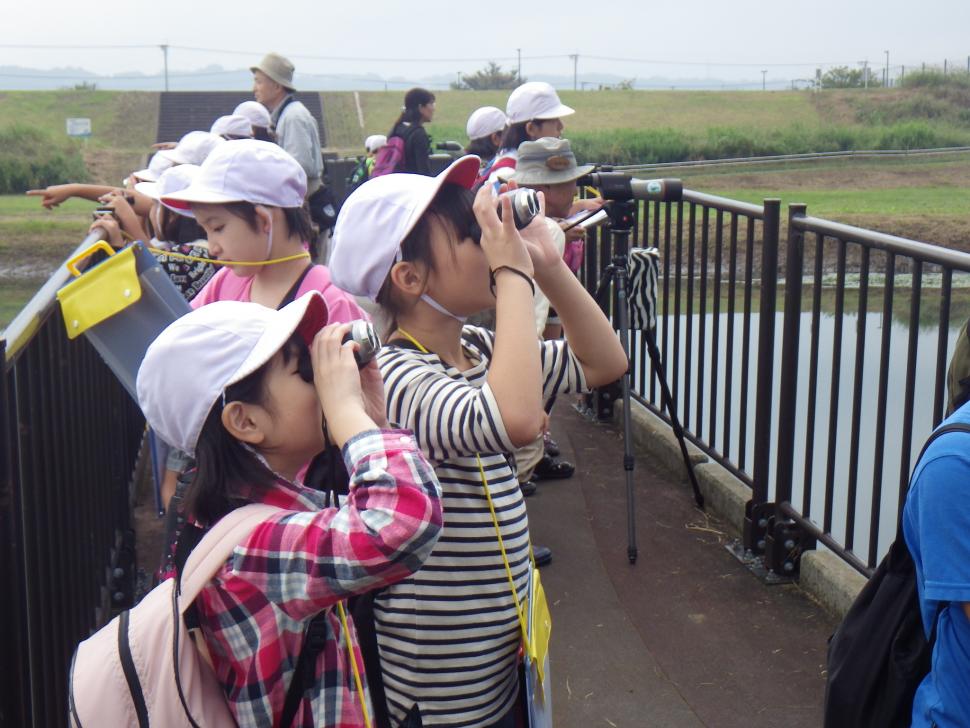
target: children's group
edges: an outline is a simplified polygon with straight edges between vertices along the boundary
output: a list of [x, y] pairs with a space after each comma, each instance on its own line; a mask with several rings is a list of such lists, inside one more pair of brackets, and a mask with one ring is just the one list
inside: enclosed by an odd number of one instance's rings
[[[602, 207], [602, 200], [577, 200], [577, 182], [590, 168], [578, 164], [563, 131], [571, 110], [547, 83], [528, 82], [511, 91], [506, 109], [481, 107], [468, 118], [468, 152], [432, 176], [426, 124], [435, 116], [435, 96], [425, 89], [412, 89], [386, 135], [366, 139], [368, 157], [333, 222], [319, 211], [324, 175], [316, 121], [294, 95], [293, 64], [274, 53], [252, 66], [255, 98], [172, 144], [160, 144], [145, 168], [133, 172], [123, 187], [65, 184], [29, 192], [50, 208], [73, 196], [99, 201], [91, 229], [119, 250], [137, 240], [149, 248], [192, 308], [152, 341], [137, 372], [137, 397], [150, 431], [168, 450], [162, 495], [167, 514], [166, 543], [156, 578], [197, 594], [173, 615], [189, 632], [189, 647], [221, 693], [229, 719], [238, 726], [470, 726], [514, 728], [526, 719], [523, 659], [544, 657], [529, 614], [541, 600], [538, 569], [554, 555], [531, 539], [525, 498], [545, 479], [568, 478], [573, 471], [547, 430], [555, 399], [618, 380], [628, 362], [612, 326], [577, 278], [585, 230], [566, 219]], [[115, 641], [137, 716], [192, 714], [195, 687], [178, 682], [183, 655], [174, 657], [180, 705], [156, 706], [151, 685], [138, 687], [143, 661], [164, 658], [165, 649], [125, 656], [127, 638]], [[100, 684], [104, 663], [82, 649], [71, 666], [72, 718], [77, 725], [105, 724], [109, 700], [85, 695], [84, 685]], [[509, 192], [529, 188], [539, 208], [531, 222], [518, 228]], [[368, 359], [355, 332], [364, 321], [375, 329], [384, 345]], [[211, 562], [227, 533], [236, 535], [228, 557]], [[121, 629], [135, 630], [137, 605]]]

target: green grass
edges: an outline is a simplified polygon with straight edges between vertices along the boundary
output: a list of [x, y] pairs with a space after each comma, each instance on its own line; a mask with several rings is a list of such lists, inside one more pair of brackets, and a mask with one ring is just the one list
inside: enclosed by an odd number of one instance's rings
[[10, 322], [43, 284], [46, 280], [42, 278], [19, 278], [10, 280], [4, 279], [0, 291], [0, 331], [7, 326]]
[[[798, 121], [809, 126], [819, 126], [823, 123], [810, 95], [797, 92], [763, 93], [745, 92], [598, 91], [559, 91], [562, 102], [576, 109], [577, 114], [564, 118], [566, 136], [607, 129], [655, 129], [671, 127], [692, 135], [703, 135], [710, 126], [736, 126], [752, 129], [767, 130]], [[400, 112], [404, 94], [397, 90], [384, 92], [360, 92], [361, 107], [364, 115], [364, 130], [359, 129], [352, 92], [323, 93], [325, 109], [329, 104], [335, 115], [352, 115], [352, 123], [332, 121], [327, 111], [327, 124], [342, 130], [332, 138], [334, 147], [356, 152], [367, 135], [387, 133]], [[436, 91], [436, 117], [427, 129], [435, 141], [452, 140], [466, 142], [465, 127], [468, 116], [477, 108], [490, 105], [505, 109], [508, 91]]]
[[804, 203], [808, 205], [808, 214], [819, 217], [844, 217], [848, 215], [875, 215], [896, 216], [927, 215], [970, 216], [970, 194], [967, 189], [948, 187], [907, 187], [876, 189], [822, 189], [774, 190], [733, 188], [721, 189], [704, 187], [703, 192], [738, 200], [760, 204], [767, 197], [781, 198], [783, 206], [793, 203]]
[[147, 149], [154, 141], [158, 102], [158, 93], [99, 91], [66, 91], [16, 91], [0, 92], [0, 127], [20, 123], [66, 138], [65, 120], [69, 117], [86, 117], [92, 120], [92, 134], [85, 144], [98, 147]]

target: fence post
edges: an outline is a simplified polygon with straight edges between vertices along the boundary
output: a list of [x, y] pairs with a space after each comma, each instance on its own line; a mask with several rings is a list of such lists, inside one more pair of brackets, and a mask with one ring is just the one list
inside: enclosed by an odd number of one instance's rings
[[789, 211], [785, 271], [785, 293], [779, 399], [779, 420], [777, 444], [777, 458], [775, 502], [785, 502], [791, 499], [793, 473], [799, 339], [804, 251], [804, 233], [793, 224], [796, 217], [804, 217], [807, 209], [806, 204], [789, 204]]
[[0, 689], [0, 725], [28, 725], [30, 721], [26, 677], [26, 630], [24, 608], [21, 520], [15, 458], [16, 418], [11, 393], [11, 366], [6, 361], [6, 341], [0, 337], [0, 562], [5, 566], [0, 572], [0, 586], [5, 596], [0, 602], [0, 673], [4, 676]]
[[761, 272], [757, 369], [757, 382], [755, 408], [755, 437], [752, 473], [752, 498], [746, 505], [746, 514], [743, 537], [744, 548], [753, 553], [763, 553], [769, 515], [766, 511], [772, 441], [771, 436], [772, 429], [775, 322], [777, 307], [778, 249], [780, 234], [780, 199], [765, 199], [763, 207], [764, 213], [761, 252]]

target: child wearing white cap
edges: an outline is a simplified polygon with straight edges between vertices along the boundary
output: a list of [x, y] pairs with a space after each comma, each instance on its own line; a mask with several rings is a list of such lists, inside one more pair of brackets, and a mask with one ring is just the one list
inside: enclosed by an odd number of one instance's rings
[[470, 140], [465, 149], [465, 153], [477, 156], [481, 159], [481, 167], [477, 183], [481, 183], [487, 179], [501, 144], [501, 139], [508, 122], [506, 115], [503, 111], [495, 107], [488, 106], [476, 109], [470, 116], [466, 125], [466, 132]]
[[162, 196], [162, 203], [193, 215], [207, 233], [209, 254], [225, 265], [192, 301], [193, 308], [221, 300], [252, 301], [275, 309], [313, 289], [321, 292], [328, 306], [331, 320], [342, 322], [368, 318], [353, 298], [333, 285], [327, 267], [311, 264], [307, 244], [315, 237], [304, 205], [306, 174], [298, 162], [278, 145], [257, 140], [226, 141], [209, 155], [192, 184], [186, 189]]
[[555, 90], [550, 84], [543, 82], [527, 82], [514, 89], [508, 98], [506, 113], [508, 120], [508, 125], [504, 132], [496, 161], [492, 168], [492, 176], [506, 181], [515, 169], [517, 157], [517, 149], [522, 142], [547, 137], [560, 137], [564, 129], [561, 118], [572, 114], [576, 111], [561, 102]]
[[[525, 601], [529, 567], [529, 530], [525, 504], [507, 455], [536, 438], [544, 424], [543, 401], [559, 392], [577, 392], [618, 379], [628, 364], [612, 326], [554, 249], [542, 214], [520, 234], [515, 228], [508, 198], [503, 198], [500, 221], [491, 187], [482, 187], [474, 198], [470, 190], [479, 171], [479, 158], [467, 155], [434, 178], [399, 173], [373, 179], [349, 196], [337, 221], [331, 267], [338, 286], [375, 301], [393, 322], [389, 342], [377, 356], [385, 383], [389, 421], [413, 430], [418, 443], [435, 465], [442, 487], [445, 522], [441, 542], [418, 574], [375, 594], [375, 623], [388, 711], [394, 725], [419, 714], [424, 725], [515, 726], [519, 626], [509, 580], [513, 580], [519, 601]], [[532, 321], [533, 276], [560, 312], [568, 340], [538, 342]], [[466, 317], [495, 306], [496, 332], [463, 324]], [[510, 571], [506, 570], [496, 531], [500, 532]], [[496, 512], [494, 522], [485, 488]]]
[[[250, 533], [193, 603], [202, 641], [236, 724], [241, 727], [330, 725], [363, 728], [372, 712], [353, 621], [342, 624], [346, 598], [395, 582], [418, 569], [439, 537], [441, 518], [439, 488], [432, 469], [407, 431], [387, 430], [381, 377], [373, 362], [358, 372], [352, 344], [341, 344], [348, 325], [327, 325], [327, 309], [319, 293], [310, 293], [278, 311], [244, 302], [219, 302], [187, 314], [166, 328], [148, 349], [137, 377], [137, 396], [149, 425], [166, 441], [196, 457], [199, 468], [187, 494], [186, 509], [199, 529], [211, 526], [225, 514], [250, 502], [277, 508]], [[305, 487], [294, 478], [300, 466], [330, 440], [340, 447], [352, 480], [349, 493], [336, 508], [326, 494]], [[309, 630], [324, 637], [318, 653], [307, 652]], [[198, 542], [185, 535], [183, 550]]]
[[259, 101], [249, 100], [241, 103], [234, 109], [233, 114], [245, 117], [250, 122], [251, 128], [251, 136], [256, 139], [266, 141], [275, 141], [275, 137], [270, 130], [271, 124], [271, 117], [269, 111]]

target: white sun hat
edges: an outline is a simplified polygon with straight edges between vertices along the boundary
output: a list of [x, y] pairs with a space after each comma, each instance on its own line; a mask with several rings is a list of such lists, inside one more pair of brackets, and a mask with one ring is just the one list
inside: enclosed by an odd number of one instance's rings
[[191, 131], [182, 137], [174, 149], [158, 151], [156, 155], [167, 158], [176, 164], [193, 164], [200, 165], [214, 149], [226, 141], [220, 136], [204, 131]]
[[[194, 454], [200, 433], [212, 408], [220, 399], [226, 388], [244, 379], [268, 362], [284, 345], [293, 333], [299, 333], [308, 345], [328, 320], [327, 307], [320, 293], [313, 290], [279, 310], [249, 302], [219, 301], [193, 310], [169, 325], [148, 348], [137, 375], [136, 386], [139, 403], [148, 423], [166, 443], [189, 454]], [[192, 371], [192, 376], [186, 378], [185, 371]]]
[[152, 156], [147, 168], [133, 172], [132, 174], [137, 180], [145, 182], [152, 182], [157, 181], [160, 175], [175, 164], [171, 159], [157, 153]]
[[222, 116], [215, 121], [210, 129], [210, 133], [221, 136], [242, 137], [247, 137], [251, 138], [253, 136], [252, 125], [248, 118], [244, 116], [235, 114]]
[[509, 124], [513, 124], [525, 122], [535, 119], [554, 119], [573, 114], [576, 110], [562, 104], [553, 86], [544, 82], [527, 82], [516, 88], [509, 96], [506, 112]]
[[270, 128], [271, 122], [270, 112], [260, 103], [256, 101], [251, 100], [240, 103], [234, 110], [232, 114], [242, 116], [248, 119], [252, 127]]
[[258, 140], [246, 139], [226, 141], [215, 149], [205, 161], [195, 179], [187, 189], [162, 196], [162, 203], [181, 210], [188, 209], [192, 203], [223, 204], [234, 202], [246, 202], [284, 208], [302, 207], [307, 190], [307, 176], [301, 165], [289, 154], [276, 144]]
[[374, 135], [371, 135], [367, 137], [364, 144], [366, 151], [372, 153], [376, 152], [387, 144], [387, 138], [385, 135], [378, 134]]
[[185, 210], [174, 208], [162, 202], [161, 197], [186, 189], [194, 181], [201, 169], [198, 165], [185, 164], [172, 167], [161, 174], [156, 182], [141, 182], [135, 185], [135, 191], [159, 202], [175, 212], [185, 214]]
[[470, 190], [479, 172], [480, 160], [477, 156], [469, 155], [457, 160], [435, 177], [402, 173], [380, 176], [363, 183], [344, 202], [337, 219], [333, 234], [331, 256], [328, 265], [334, 285], [352, 294], [375, 300], [395, 260], [401, 245], [444, 184], [453, 183]]
[[508, 122], [506, 115], [502, 110], [492, 106], [486, 106], [475, 110], [470, 116], [467, 122], [466, 129], [467, 136], [471, 140], [487, 137], [494, 133], [503, 132]]

